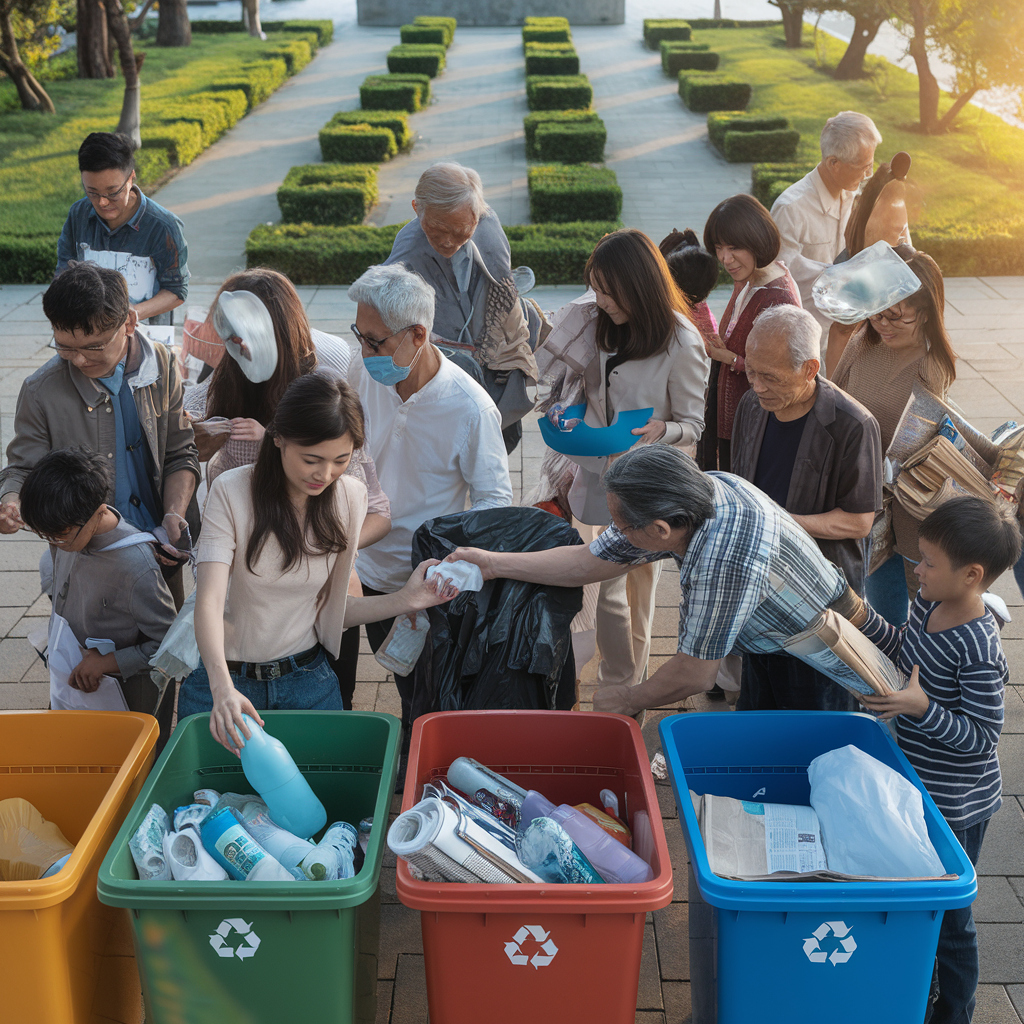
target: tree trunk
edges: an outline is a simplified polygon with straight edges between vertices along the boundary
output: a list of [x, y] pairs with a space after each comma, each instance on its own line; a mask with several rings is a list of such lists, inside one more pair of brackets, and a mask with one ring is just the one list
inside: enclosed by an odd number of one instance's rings
[[4, 71], [14, 84], [23, 110], [54, 114], [55, 110], [52, 100], [21, 60], [11, 23], [9, 9], [5, 6], [0, 17], [0, 70]]
[[721, 20], [722, 16], [721, 9], [721, 0], [715, 0], [713, 17], [717, 20]]
[[935, 133], [943, 133], [948, 130], [956, 117], [962, 109], [974, 96], [979, 91], [978, 87], [974, 87], [956, 97], [952, 105], [949, 109], [938, 122], [935, 128]]
[[803, 3], [793, 3], [786, 0], [779, 0], [779, 6], [782, 17], [785, 36], [785, 44], [787, 48], [799, 48], [802, 44], [802, 36], [803, 18], [805, 6]]
[[145, 54], [135, 55], [126, 16], [120, 0], [106, 0], [105, 5], [110, 36], [117, 44], [120, 65], [125, 81], [125, 92], [117, 132], [129, 136], [137, 146], [141, 145], [141, 124], [139, 71]]
[[176, 47], [187, 46], [191, 44], [191, 28], [186, 5], [186, 0], [160, 0], [158, 24], [156, 42], [158, 46]]
[[259, 8], [259, 0], [242, 0], [243, 16], [243, 21], [247, 26], [250, 35], [264, 39], [266, 38], [261, 27]]
[[885, 19], [881, 18], [864, 18], [858, 17], [848, 46], [835, 70], [834, 77], [840, 80], [849, 80], [864, 77], [863, 62], [870, 44], [872, 43]]
[[910, 0], [909, 6], [914, 30], [909, 46], [909, 52], [915, 63], [919, 81], [919, 121], [921, 129], [926, 133], [934, 133], [938, 125], [938, 110], [940, 95], [940, 87], [929, 65], [926, 34], [927, 20], [921, 0]]
[[78, 75], [82, 78], [108, 78], [114, 76], [114, 70], [109, 57], [109, 44], [105, 10], [100, 0], [77, 0], [77, 47]]

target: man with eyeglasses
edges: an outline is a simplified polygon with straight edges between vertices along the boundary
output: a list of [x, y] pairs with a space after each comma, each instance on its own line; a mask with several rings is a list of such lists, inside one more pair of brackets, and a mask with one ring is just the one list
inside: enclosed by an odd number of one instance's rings
[[87, 136], [79, 149], [78, 160], [85, 197], [72, 205], [59, 240], [56, 276], [62, 273], [70, 261], [91, 261], [120, 272], [128, 285], [130, 299], [139, 319], [155, 324], [172, 324], [171, 311], [184, 302], [188, 291], [187, 248], [180, 219], [144, 195], [135, 183], [134, 144], [124, 135], [97, 131]]
[[[131, 525], [147, 533], [162, 526], [173, 549], [187, 548], [198, 532], [199, 520], [193, 493], [201, 477], [192, 428], [182, 413], [182, 388], [173, 359], [164, 345], [153, 343], [136, 330], [140, 316], [131, 306], [125, 279], [115, 271], [89, 263], [72, 262], [43, 295], [43, 309], [53, 329], [54, 357], [24, 381], [17, 401], [13, 437], [7, 449], [7, 465], [0, 473], [0, 533], [13, 533], [22, 527], [19, 493], [28, 473], [49, 450], [84, 445], [107, 459], [111, 468], [112, 488], [107, 500]], [[180, 574], [182, 557], [157, 552], [177, 604], [184, 600]]]

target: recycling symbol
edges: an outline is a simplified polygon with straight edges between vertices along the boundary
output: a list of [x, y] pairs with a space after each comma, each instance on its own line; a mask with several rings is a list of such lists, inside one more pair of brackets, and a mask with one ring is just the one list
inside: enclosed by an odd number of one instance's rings
[[[559, 950], [550, 937], [550, 933], [545, 931], [541, 926], [533, 925], [522, 925], [511, 941], [505, 942], [505, 952], [513, 965], [525, 965], [530, 964], [536, 969], [550, 964]], [[531, 936], [539, 947], [531, 958], [522, 951], [522, 944]]]
[[[251, 925], [240, 919], [225, 919], [220, 924], [215, 932], [209, 936], [211, 946], [220, 957], [227, 958], [236, 957], [243, 960], [254, 956], [262, 940], [251, 929]], [[227, 939], [234, 932], [243, 937], [243, 941], [236, 947], [228, 944]]]
[[[832, 962], [833, 966], [848, 962], [857, 948], [857, 944], [850, 933], [851, 929], [842, 921], [823, 922], [809, 937], [803, 940], [803, 952], [812, 963]], [[838, 941], [838, 946], [829, 954], [820, 945], [831, 933]]]

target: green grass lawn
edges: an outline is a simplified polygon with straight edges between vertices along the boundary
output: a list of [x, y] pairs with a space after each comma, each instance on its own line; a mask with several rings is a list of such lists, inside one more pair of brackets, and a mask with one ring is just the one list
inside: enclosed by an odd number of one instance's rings
[[[0, 233], [7, 235], [36, 236], [60, 233], [69, 206], [82, 196], [77, 165], [77, 150], [83, 138], [91, 131], [114, 131], [118, 120], [123, 94], [123, 78], [96, 80], [69, 79], [44, 83], [58, 111], [53, 116], [18, 110], [12, 84], [0, 81]], [[141, 73], [143, 131], [147, 128], [147, 110], [155, 103], [197, 93], [280, 45], [281, 37], [271, 36], [266, 43], [238, 32], [227, 35], [195, 35], [189, 48], [161, 48], [136, 41], [136, 48], [147, 53]]]
[[[853, 82], [835, 81], [816, 61], [811, 41], [814, 30], [804, 27], [808, 46], [800, 50], [785, 50], [780, 28], [700, 30], [692, 37], [722, 54], [719, 72], [751, 82], [754, 91], [748, 112], [784, 114], [802, 134], [797, 160], [819, 160], [818, 137], [825, 119], [844, 109], [854, 109], [872, 116], [884, 139], [876, 154], [881, 161], [904, 149], [914, 158], [910, 177], [922, 188], [925, 207], [910, 226], [936, 231], [953, 229], [957, 234], [987, 233], [1024, 225], [1024, 132], [969, 104], [959, 116], [951, 133], [940, 136], [925, 136], [913, 129], [917, 118], [917, 77], [880, 59], [868, 57], [875, 77]], [[835, 67], [846, 45], [822, 33], [826, 64]]]

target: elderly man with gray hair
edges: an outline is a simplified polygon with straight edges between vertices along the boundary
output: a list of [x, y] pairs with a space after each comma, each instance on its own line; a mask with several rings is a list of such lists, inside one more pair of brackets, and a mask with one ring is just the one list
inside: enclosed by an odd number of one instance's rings
[[[732, 470], [767, 494], [815, 539], [823, 555], [842, 569], [850, 586], [863, 596], [865, 579], [864, 542], [882, 505], [882, 456], [879, 426], [865, 406], [819, 375], [818, 324], [807, 311], [794, 307], [776, 307], [758, 316], [747, 338], [746, 374], [751, 386], [739, 403], [733, 425]], [[749, 653], [745, 659], [739, 708], [762, 710], [778, 707], [800, 707], [827, 710], [857, 710], [853, 697], [795, 658], [771, 653]]]
[[417, 184], [412, 206], [417, 216], [399, 232], [386, 264], [403, 264], [423, 277], [435, 292], [435, 339], [441, 349], [485, 388], [499, 407], [508, 452], [513, 449], [521, 436], [520, 420], [533, 406], [525, 387], [537, 381], [537, 369], [532, 350], [536, 343], [512, 276], [510, 245], [497, 216], [485, 200], [480, 175], [474, 170], [453, 162], [435, 164], [423, 172]]
[[821, 327], [820, 338], [822, 360], [831, 322], [814, 305], [811, 294], [812, 285], [825, 267], [831, 265], [844, 248], [846, 227], [852, 211], [853, 201], [862, 181], [872, 175], [875, 151], [882, 138], [872, 120], [866, 115], [851, 111], [843, 111], [828, 120], [821, 132], [820, 143], [822, 159], [814, 169], [779, 195], [771, 209], [771, 215], [779, 229], [782, 240], [780, 255], [799, 287], [803, 306], [813, 314]]
[[679, 567], [681, 593], [678, 651], [643, 684], [601, 687], [594, 695], [594, 710], [637, 715], [644, 709], [667, 706], [714, 686], [722, 660], [731, 652], [781, 654], [782, 640], [804, 630], [826, 606], [850, 618], [863, 609], [863, 603], [847, 584], [838, 568], [826, 559], [808, 533], [781, 508], [750, 483], [732, 474], [700, 471], [690, 457], [670, 445], [645, 445], [628, 450], [608, 470], [604, 478], [613, 525], [588, 546], [570, 546], [538, 552], [510, 553], [460, 547], [449, 558], [469, 560], [480, 566], [485, 579], [503, 577], [556, 586], [578, 586], [622, 575], [634, 566], [672, 557]]

